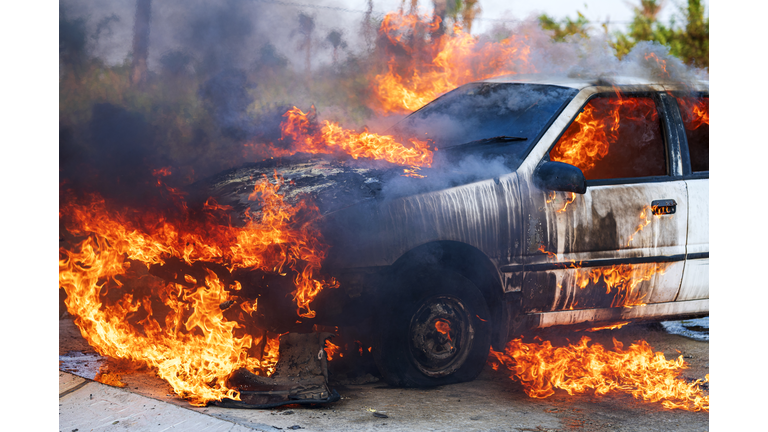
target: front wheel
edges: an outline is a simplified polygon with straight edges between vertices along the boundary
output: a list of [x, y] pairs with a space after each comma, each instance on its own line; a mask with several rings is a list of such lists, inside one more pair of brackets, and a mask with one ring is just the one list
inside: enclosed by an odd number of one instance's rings
[[433, 269], [401, 275], [391, 289], [399, 293], [392, 296], [393, 304], [377, 316], [377, 335], [373, 351], [374, 358], [385, 380], [391, 385], [409, 387], [435, 386], [472, 380], [480, 373], [485, 364], [489, 352], [491, 337], [491, 319], [485, 300], [480, 292], [472, 282], [455, 272]]

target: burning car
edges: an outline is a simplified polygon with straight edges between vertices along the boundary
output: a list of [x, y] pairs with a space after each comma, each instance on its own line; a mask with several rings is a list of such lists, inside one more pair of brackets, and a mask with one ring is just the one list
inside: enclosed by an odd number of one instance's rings
[[483, 369], [491, 345], [497, 351], [522, 331], [557, 326], [589, 328], [642, 321], [708, 316], [708, 82], [672, 84], [633, 78], [530, 78], [512, 75], [464, 85], [434, 100], [392, 127], [393, 136], [424, 139], [436, 147], [434, 163], [416, 170], [356, 159], [328, 160], [304, 154], [241, 167], [210, 180], [205, 191], [238, 214], [253, 203], [243, 198], [257, 180], [274, 172], [286, 180], [286, 198], [311, 195], [323, 216], [316, 223], [330, 247], [321, 267], [338, 281], [338, 288], [321, 291], [314, 303], [317, 313], [312, 323], [339, 326], [369, 326], [374, 335], [371, 352], [386, 382], [400, 386], [429, 386], [471, 380]]

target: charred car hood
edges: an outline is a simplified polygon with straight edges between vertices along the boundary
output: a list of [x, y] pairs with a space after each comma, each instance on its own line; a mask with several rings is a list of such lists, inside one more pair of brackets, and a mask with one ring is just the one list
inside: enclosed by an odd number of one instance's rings
[[[465, 159], [457, 163], [436, 159], [432, 168], [424, 168], [417, 172], [423, 177], [408, 177], [405, 170], [410, 168], [379, 161], [344, 159], [332, 156], [296, 156], [289, 158], [273, 159], [228, 170], [192, 186], [201, 201], [213, 196], [220, 205], [231, 206], [231, 222], [236, 225], [245, 223], [246, 209], [257, 215], [262, 203], [248, 199], [256, 183], [267, 177], [272, 181], [275, 174], [282, 177], [284, 182], [279, 191], [291, 203], [309, 199], [318, 207], [321, 217], [316, 223], [330, 249], [323, 266], [326, 270], [374, 265], [379, 266], [392, 261], [399, 252], [392, 250], [383, 259], [381, 251], [390, 241], [394, 213], [408, 212], [406, 200], [419, 196], [428, 197], [433, 192], [449, 189], [481, 180], [495, 178], [515, 170], [507, 164], [485, 158]], [[433, 201], [440, 198], [424, 198]]]
[[190, 194], [202, 203], [209, 197], [215, 198], [219, 204], [231, 206], [233, 221], [242, 221], [246, 209], [259, 210], [259, 203], [248, 199], [256, 184], [266, 176], [272, 181], [276, 172], [285, 181], [280, 190], [288, 202], [294, 203], [302, 199], [310, 198], [317, 206], [322, 215], [327, 215], [368, 200], [377, 202], [449, 188], [514, 171], [515, 165], [490, 170], [487, 158], [472, 159], [472, 164], [458, 163], [437, 157], [432, 168], [417, 170], [418, 177], [406, 176], [406, 170], [413, 171], [412, 167], [400, 166], [381, 161], [346, 159], [324, 155], [302, 156], [297, 155], [289, 158], [279, 158], [245, 165], [222, 172], [190, 186]]
[[253, 190], [256, 183], [267, 177], [273, 182], [275, 173], [285, 180], [280, 190], [288, 202], [294, 203], [302, 199], [310, 198], [317, 206], [321, 214], [326, 215], [368, 199], [380, 198], [383, 185], [387, 180], [402, 173], [403, 167], [395, 167], [389, 164], [363, 163], [353, 160], [338, 160], [330, 158], [312, 157], [293, 157], [289, 158], [272, 159], [264, 162], [248, 164], [222, 172], [192, 186], [195, 195], [200, 199], [215, 198], [219, 204], [231, 206], [233, 221], [243, 221], [243, 215], [248, 208], [258, 212], [260, 206], [259, 202], [249, 200], [249, 195]]

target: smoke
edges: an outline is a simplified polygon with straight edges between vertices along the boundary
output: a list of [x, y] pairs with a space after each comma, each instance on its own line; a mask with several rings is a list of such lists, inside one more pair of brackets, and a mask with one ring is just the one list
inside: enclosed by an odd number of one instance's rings
[[529, 67], [521, 73], [532, 73], [540, 76], [569, 77], [592, 79], [616, 76], [633, 77], [653, 81], [684, 83], [708, 79], [708, 71], [685, 65], [682, 61], [669, 53], [669, 48], [656, 42], [644, 41], [638, 42], [628, 54], [619, 60], [607, 34], [600, 34], [585, 38], [579, 35], [572, 35], [562, 42], [553, 42], [550, 32], [542, 29], [533, 18], [514, 25], [496, 24], [487, 34], [478, 36], [481, 41], [498, 40], [514, 35], [525, 35], [526, 45], [530, 47]]
[[64, 63], [74, 64], [78, 64], [84, 61], [87, 55], [86, 51], [87, 37], [84, 18], [70, 19], [66, 8], [62, 5], [60, 8], [59, 31], [59, 51], [60, 61]]
[[[330, 48], [320, 50], [320, 43], [334, 30], [341, 30], [347, 35], [342, 41], [349, 49], [361, 50], [361, 42], [356, 39], [363, 13], [339, 13], [323, 6], [339, 6], [330, 0], [317, 5], [307, 2], [307, 6], [317, 6], [308, 10], [297, 6], [275, 2], [244, 0], [228, 0], [217, 2], [202, 0], [166, 0], [152, 2], [150, 40], [149, 69], [156, 72], [160, 70], [162, 57], [171, 52], [177, 51], [192, 55], [196, 66], [212, 73], [229, 68], [251, 68], [259, 58], [261, 48], [271, 43], [290, 63], [297, 72], [303, 69], [303, 53], [295, 48], [298, 43], [299, 16], [303, 13], [313, 18], [316, 24], [314, 32], [318, 45], [318, 64], [330, 63], [332, 55]], [[60, 3], [69, 20], [83, 21], [83, 29], [91, 39], [89, 46], [90, 55], [97, 57], [110, 66], [120, 65], [130, 56], [136, 1], [101, 2], [94, 0], [65, 0]]]
[[199, 92], [200, 98], [214, 120], [218, 124], [221, 134], [236, 141], [242, 141], [252, 134], [253, 125], [247, 113], [247, 109], [252, 100], [248, 91], [256, 88], [256, 84], [251, 82], [243, 71], [235, 69], [227, 69], [218, 73], [203, 83]]
[[629, 76], [643, 77], [650, 80], [657, 79], [664, 82], [679, 83], [692, 83], [699, 80], [708, 80], [708, 72], [702, 69], [698, 69], [687, 66], [679, 59], [669, 54], [669, 48], [657, 43], [644, 41], [637, 44], [620, 63], [618, 74]]
[[[381, 23], [372, 14], [340, 12], [330, 0], [308, 10], [280, 3], [229, 0], [222, 2], [188, 1], [152, 2], [147, 65], [149, 78], [142, 88], [130, 83], [131, 48], [136, 2], [101, 2], [91, 0], [65, 0], [60, 7], [60, 173], [62, 185], [80, 190], [94, 190], [133, 203], [147, 202], [156, 189], [158, 169], [169, 168], [162, 181], [178, 188], [226, 169], [272, 156], [248, 152], [255, 144], [290, 152], [291, 143], [281, 139], [280, 125], [284, 113], [294, 105], [306, 111], [312, 104], [318, 108], [318, 121], [329, 119], [349, 128], [383, 133], [403, 115], [381, 112], [371, 92], [370, 79], [386, 67], [383, 57], [393, 50], [412, 64], [434, 55], [436, 36], [424, 31], [410, 34], [396, 45], [381, 37], [374, 43], [371, 32]], [[523, 43], [524, 51], [504, 66], [519, 73], [593, 80], [619, 75], [674, 82], [685, 82], [706, 78], [706, 72], [689, 68], [658, 44], [640, 43], [621, 60], [617, 59], [606, 35], [555, 42], [532, 18], [515, 24], [500, 24], [476, 38], [475, 50], [482, 50], [499, 41], [512, 38]], [[386, 189], [394, 196], [420, 182], [430, 187], [496, 176], [515, 169], [516, 161], [491, 153], [466, 157], [443, 151], [448, 147], [487, 137], [471, 133], [483, 128], [481, 115], [466, 115], [460, 124], [454, 120], [460, 114], [449, 109], [414, 118], [418, 122], [398, 131], [403, 139], [429, 137], [439, 148], [433, 172], [424, 179], [397, 178]], [[526, 109], [526, 104], [545, 106], [551, 95], [531, 90], [514, 95], [494, 93], [469, 110], [501, 116]], [[488, 68], [478, 56], [471, 67]], [[422, 134], [408, 137], [408, 129]]]
[[467, 154], [454, 161], [447, 160], [442, 157], [437, 158], [433, 168], [418, 171], [426, 176], [422, 178], [417, 178], [400, 175], [391, 176], [384, 184], [381, 191], [380, 200], [389, 200], [411, 195], [458, 186], [481, 180], [499, 177], [513, 171], [516, 167], [504, 156], [489, 154]]
[[[61, 2], [59, 26], [61, 76], [60, 109], [60, 173], [62, 184], [82, 190], [121, 191], [110, 195], [125, 197], [133, 195], [131, 188], [141, 189], [154, 182], [151, 173], [166, 166], [170, 173], [164, 180], [175, 187], [244, 163], [244, 146], [250, 142], [280, 143], [279, 125], [283, 114], [293, 105], [307, 106], [319, 98], [304, 77], [306, 52], [298, 47], [303, 37], [311, 37], [312, 72], [327, 76], [334, 56], [337, 62], [349, 62], [347, 51], [356, 46], [349, 35], [354, 35], [360, 18], [355, 14], [339, 17], [330, 10], [318, 9], [307, 15], [299, 8], [274, 3], [232, 0], [222, 2], [188, 1], [152, 1], [147, 64], [149, 77], [141, 87], [131, 82], [132, 44], [136, 5], [134, 1], [104, 3], [90, 0], [69, 0]], [[302, 15], [314, 21], [312, 35], [297, 35]], [[332, 33], [333, 44], [321, 43]], [[340, 100], [335, 106], [342, 107], [347, 104]]]
[[417, 112], [395, 128], [399, 134], [408, 137], [430, 138], [442, 148], [490, 137], [506, 135], [512, 135], [530, 139], [535, 138], [531, 134], [536, 132], [552, 115], [574, 91], [557, 87], [534, 85], [500, 84], [469, 84], [447, 94]]

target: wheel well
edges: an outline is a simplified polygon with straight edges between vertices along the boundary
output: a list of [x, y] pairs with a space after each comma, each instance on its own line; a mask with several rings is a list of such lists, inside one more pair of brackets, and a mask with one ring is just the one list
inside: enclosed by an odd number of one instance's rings
[[409, 251], [403, 255], [393, 264], [392, 268], [395, 273], [403, 273], [419, 267], [429, 266], [438, 267], [457, 272], [472, 282], [481, 292], [489, 309], [493, 322], [493, 331], [492, 340], [496, 341], [506, 337], [507, 330], [506, 326], [507, 320], [503, 299], [503, 288], [498, 270], [491, 260], [480, 250], [468, 244], [452, 241], [439, 241], [423, 244]]

